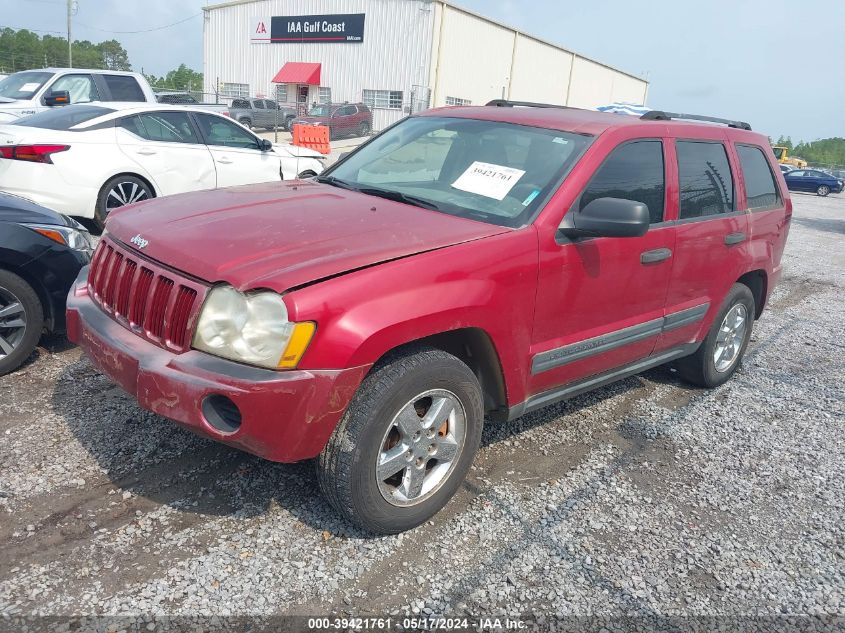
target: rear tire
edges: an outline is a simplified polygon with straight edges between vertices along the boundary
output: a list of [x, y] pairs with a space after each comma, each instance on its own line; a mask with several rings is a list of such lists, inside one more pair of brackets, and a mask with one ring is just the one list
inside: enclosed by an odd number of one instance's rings
[[[730, 290], [719, 311], [707, 336], [695, 353], [676, 362], [675, 366], [683, 379], [697, 386], [708, 388], [714, 388], [729, 381], [740, 365], [751, 337], [755, 312], [755, 301], [751, 290], [743, 284], [734, 284]], [[737, 325], [741, 318], [742, 326]]]
[[43, 307], [35, 290], [22, 278], [7, 270], [0, 270], [0, 376], [15, 370], [31, 355], [39, 341], [44, 327]]
[[149, 199], [154, 197], [154, 193], [148, 184], [140, 178], [130, 175], [119, 175], [106, 182], [98, 195], [93, 222], [98, 231], [102, 232], [109, 213], [113, 210], [129, 204]]
[[820, 196], [825, 197], [829, 195], [830, 191], [830, 187], [826, 185], [820, 185], [817, 189], [817, 194]]
[[284, 121], [284, 127], [285, 131], [290, 132], [292, 132], [292, 122], [294, 121], [295, 117], [286, 117]]
[[446, 505], [463, 481], [480, 443], [484, 414], [481, 391], [477, 378], [466, 364], [450, 354], [432, 348], [416, 348], [390, 357], [378, 365], [364, 381], [317, 461], [317, 472], [320, 488], [333, 507], [347, 519], [371, 533], [394, 534], [411, 529], [427, 521]]

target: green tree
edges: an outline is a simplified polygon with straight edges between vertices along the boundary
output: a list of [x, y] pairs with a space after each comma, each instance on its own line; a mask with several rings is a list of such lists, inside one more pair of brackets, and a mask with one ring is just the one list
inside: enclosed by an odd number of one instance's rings
[[111, 70], [128, 71], [132, 69], [128, 59], [128, 53], [118, 41], [114, 39], [102, 42], [97, 45], [105, 67]]
[[[0, 72], [9, 73], [23, 70], [53, 66], [66, 68], [69, 64], [66, 39], [47, 34], [42, 37], [26, 29], [17, 30], [5, 28], [0, 31]], [[127, 52], [117, 40], [110, 40], [96, 44], [86, 40], [75, 40], [73, 44], [73, 66], [79, 68], [97, 68], [117, 70], [131, 70]]]
[[791, 152], [793, 151], [794, 147], [792, 142], [791, 137], [785, 137], [781, 135], [778, 139], [776, 143], [773, 144], [776, 146], [785, 147]]

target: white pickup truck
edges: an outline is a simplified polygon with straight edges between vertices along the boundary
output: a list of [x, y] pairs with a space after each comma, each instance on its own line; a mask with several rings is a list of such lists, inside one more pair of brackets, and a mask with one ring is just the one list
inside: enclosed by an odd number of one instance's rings
[[20, 71], [0, 80], [0, 123], [6, 123], [57, 106], [82, 103], [99, 102], [141, 102], [156, 103], [156, 96], [145, 78], [138, 73], [93, 69], [45, 68], [47, 69]]

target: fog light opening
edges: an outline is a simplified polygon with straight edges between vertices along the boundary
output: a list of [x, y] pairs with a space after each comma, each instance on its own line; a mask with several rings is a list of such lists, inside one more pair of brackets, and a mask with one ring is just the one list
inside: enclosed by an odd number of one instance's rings
[[229, 398], [225, 396], [217, 394], [208, 395], [203, 401], [202, 406], [202, 413], [207, 423], [213, 428], [221, 433], [229, 435], [233, 434], [239, 430], [242, 422], [242, 415], [236, 404]]

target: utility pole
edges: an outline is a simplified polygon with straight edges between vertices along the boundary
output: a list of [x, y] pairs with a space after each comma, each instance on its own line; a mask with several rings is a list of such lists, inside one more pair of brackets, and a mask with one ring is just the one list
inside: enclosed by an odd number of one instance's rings
[[71, 31], [72, 16], [73, 0], [67, 0], [67, 29], [68, 51], [68, 67], [71, 68], [73, 67], [72, 58], [72, 29]]

